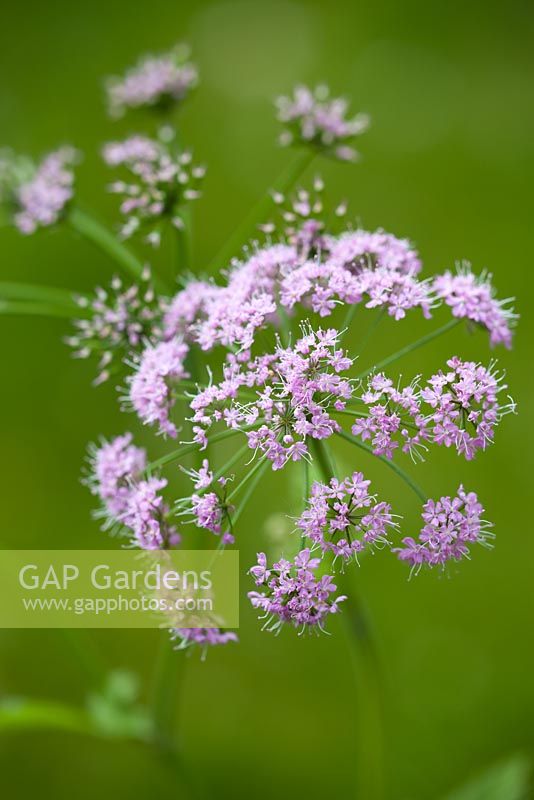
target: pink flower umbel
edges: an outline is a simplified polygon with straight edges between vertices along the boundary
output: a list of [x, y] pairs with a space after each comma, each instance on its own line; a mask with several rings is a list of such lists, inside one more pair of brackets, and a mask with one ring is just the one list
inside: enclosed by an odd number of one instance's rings
[[93, 356], [98, 357], [98, 375], [94, 382], [96, 385], [102, 383], [121, 370], [124, 360], [141, 351], [147, 338], [155, 332], [162, 314], [161, 304], [151, 285], [150, 270], [145, 269], [142, 276], [142, 282], [124, 287], [121, 279], [117, 277], [113, 279], [109, 288], [96, 288], [94, 297], [78, 297], [78, 304], [89, 312], [89, 317], [74, 321], [76, 333], [66, 339], [67, 344], [75, 349], [74, 357], [83, 359]]
[[253, 606], [263, 612], [262, 618], [266, 620], [262, 628], [278, 633], [285, 622], [302, 631], [323, 631], [328, 617], [339, 610], [338, 605], [345, 600], [346, 596], [334, 596], [337, 588], [329, 574], [319, 577], [316, 573], [321, 563], [319, 558], [311, 558], [309, 549], [303, 549], [292, 562], [282, 559], [266, 571], [265, 567], [266, 559], [263, 553], [258, 554], [258, 567], [251, 568], [250, 572], [255, 579], [256, 585], [262, 587], [262, 592], [252, 591], [247, 594]]
[[[334, 329], [314, 331], [310, 328], [303, 328], [303, 336], [291, 347], [284, 348], [280, 344], [272, 355], [260, 357], [243, 365], [236, 363], [226, 368], [224, 381], [200, 392], [191, 402], [197, 442], [206, 443], [207, 430], [213, 423], [223, 421], [228, 428], [256, 427], [247, 434], [249, 447], [261, 453], [272, 462], [273, 469], [280, 469], [289, 461], [297, 461], [308, 456], [307, 439], [326, 439], [341, 428], [331, 414], [343, 410], [352, 394], [351, 382], [339, 375], [350, 368], [352, 362], [338, 345], [339, 333]], [[255, 388], [255, 400], [237, 402], [240, 388]]]
[[278, 118], [284, 125], [284, 130], [280, 137], [280, 142], [283, 146], [292, 145], [311, 145], [328, 155], [343, 161], [354, 161], [357, 157], [357, 151], [351, 146], [354, 139], [369, 127], [369, 117], [365, 114], [359, 114], [352, 118], [347, 118], [348, 104], [344, 98], [330, 98], [328, 87], [319, 85], [314, 91], [305, 86], [297, 86], [294, 90], [293, 96], [288, 97], [282, 96], [277, 99]]
[[90, 455], [91, 472], [87, 481], [92, 493], [100, 498], [104, 506], [107, 516], [116, 521], [125, 512], [132, 489], [132, 484], [146, 468], [146, 450], [132, 445], [132, 433], [127, 433], [113, 439], [109, 442], [103, 441], [99, 448], [92, 446], [89, 451]]
[[128, 70], [122, 78], [114, 77], [108, 79], [107, 84], [108, 105], [111, 116], [120, 118], [127, 110], [145, 107], [163, 111], [183, 101], [198, 82], [198, 74], [195, 66], [188, 61], [189, 51], [184, 45], [178, 46], [168, 53], [156, 56], [145, 56], [133, 67]]
[[145, 424], [158, 426], [159, 432], [175, 438], [177, 434], [177, 427], [170, 419], [170, 412], [174, 404], [173, 391], [173, 386], [188, 375], [185, 369], [184, 361], [188, 351], [187, 345], [178, 339], [174, 339], [168, 342], [162, 342], [156, 345], [147, 347], [141, 355], [137, 370], [130, 379], [129, 398], [134, 409]]
[[365, 480], [362, 472], [356, 472], [341, 481], [332, 478], [329, 485], [318, 482], [313, 484], [308, 506], [297, 521], [297, 526], [301, 535], [312, 543], [312, 547], [318, 547], [322, 553], [332, 553], [335, 561], [339, 557], [343, 563], [357, 557], [366, 548], [379, 548], [390, 545], [388, 532], [398, 527], [391, 510], [391, 506], [384, 502], [377, 502], [375, 496], [369, 494], [370, 480]]
[[421, 398], [434, 410], [426, 417], [426, 424], [429, 434], [435, 443], [454, 448], [469, 461], [473, 458], [478, 450], [484, 449], [493, 442], [494, 429], [505, 414], [515, 411], [515, 405], [512, 400], [506, 405], [499, 405], [498, 394], [506, 388], [501, 377], [493, 369], [494, 364], [487, 368], [474, 362], [467, 362], [455, 357], [446, 362], [450, 370], [433, 375], [421, 392]]
[[394, 386], [392, 381], [382, 373], [369, 378], [367, 390], [361, 395], [361, 401], [368, 407], [368, 413], [357, 418], [352, 428], [352, 433], [364, 441], [369, 440], [376, 455], [392, 458], [395, 450], [400, 446], [403, 452], [410, 453], [413, 460], [422, 459], [422, 451], [427, 449], [424, 443], [429, 437], [426, 420], [421, 408], [421, 404], [417, 389], [417, 379], [410, 386], [402, 388]]
[[491, 275], [484, 273], [478, 277], [473, 274], [468, 262], [460, 266], [456, 275], [448, 271], [436, 277], [433, 282], [433, 288], [437, 297], [443, 300], [452, 310], [454, 317], [465, 318], [487, 329], [490, 335], [490, 341], [492, 345], [503, 344], [510, 349], [512, 342], [513, 327], [518, 317], [509, 306], [510, 300], [499, 301], [495, 297], [495, 291], [491, 283]]
[[158, 246], [161, 238], [161, 230], [166, 219], [175, 228], [183, 228], [182, 209], [187, 203], [200, 197], [200, 186], [205, 174], [205, 167], [193, 165], [191, 153], [181, 151], [175, 153], [169, 143], [136, 136], [121, 142], [112, 142], [105, 146], [103, 153], [104, 159], [110, 166], [124, 168], [128, 180], [111, 183], [109, 190], [122, 196], [120, 209], [126, 220], [121, 230], [121, 236], [126, 239], [138, 232], [145, 232], [145, 241], [154, 246]]
[[63, 147], [51, 153], [43, 159], [39, 165], [33, 165], [29, 160], [9, 154], [0, 157], [0, 202], [6, 205], [16, 227], [22, 234], [33, 234], [40, 228], [55, 225], [63, 218], [66, 208], [73, 195], [74, 176], [73, 167], [79, 157], [77, 151], [71, 147]]
[[411, 537], [403, 538], [403, 547], [394, 549], [400, 559], [408, 562], [417, 573], [423, 564], [432, 567], [438, 565], [444, 567], [449, 561], [458, 561], [469, 557], [470, 545], [476, 542], [488, 547], [494, 535], [491, 532], [492, 524], [481, 519], [484, 510], [474, 492], [466, 492], [461, 485], [455, 498], [443, 497], [438, 501], [428, 500], [423, 507], [422, 517], [425, 524], [416, 540]]

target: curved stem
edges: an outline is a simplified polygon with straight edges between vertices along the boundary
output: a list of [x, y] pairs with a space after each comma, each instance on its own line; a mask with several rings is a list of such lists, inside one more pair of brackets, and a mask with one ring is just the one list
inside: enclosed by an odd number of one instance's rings
[[[144, 267], [143, 263], [118, 239], [104, 226], [90, 215], [78, 208], [74, 207], [68, 213], [67, 220], [73, 230], [90, 241], [110, 257], [132, 278], [136, 280], [141, 280]], [[157, 275], [153, 277], [155, 288], [162, 293], [169, 290]]]
[[[242, 513], [255, 488], [261, 479], [269, 463], [266, 459], [260, 462], [259, 461], [260, 467], [255, 474], [242, 498], [238, 508], [237, 508], [232, 517], [232, 523], [235, 525]], [[244, 482], [242, 482], [240, 488], [241, 488]], [[253, 475], [252, 471], [249, 475]]]
[[355, 437], [340, 429], [337, 435], [358, 447], [384, 463], [402, 479], [416, 494], [420, 500], [426, 503], [428, 496], [418, 484], [395, 462], [381, 455], [377, 455], [373, 452], [372, 448], [360, 441]]
[[[151, 463], [145, 469], [143, 474], [149, 473], [154, 470], [166, 465], [192, 452], [198, 452], [199, 446], [197, 442], [192, 442], [174, 450]], [[227, 429], [211, 436], [209, 443], [211, 444], [241, 433], [247, 429]]]
[[[355, 680], [358, 696], [358, 741], [366, 744], [360, 748], [358, 762], [358, 797], [367, 800], [380, 800], [384, 793], [383, 760], [384, 753], [383, 742], [383, 706], [378, 653], [373, 632], [361, 600], [356, 601], [354, 589], [348, 593], [345, 613], [340, 614], [344, 621], [347, 640], [355, 673]], [[330, 454], [323, 440], [311, 440], [311, 448], [319, 466], [324, 481], [328, 483], [335, 475]]]
[[273, 202], [272, 197], [272, 192], [277, 192], [283, 194], [290, 190], [304, 171], [312, 162], [316, 154], [312, 149], [308, 148], [297, 154], [295, 158], [282, 173], [269, 190], [262, 196], [232, 235], [219, 251], [209, 264], [208, 269], [210, 273], [227, 266], [231, 258], [239, 254], [242, 247], [254, 234], [257, 224], [263, 222]]
[[393, 363], [399, 359], [421, 347], [457, 326], [463, 321], [459, 319], [454, 319], [439, 328], [408, 345], [357, 375], [355, 379], [361, 379], [374, 371], [378, 371], [387, 366]]

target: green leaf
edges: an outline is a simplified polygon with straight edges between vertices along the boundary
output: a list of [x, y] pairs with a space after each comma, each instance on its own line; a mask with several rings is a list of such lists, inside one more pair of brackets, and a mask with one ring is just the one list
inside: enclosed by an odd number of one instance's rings
[[508, 760], [495, 765], [460, 788], [447, 795], [443, 800], [527, 800], [529, 795], [530, 775], [530, 764], [527, 758], [521, 755], [516, 755]]
[[51, 287], [24, 283], [6, 282], [0, 282], [0, 298], [3, 300], [8, 300], [27, 301], [41, 303], [51, 303], [54, 305], [62, 305], [77, 312], [80, 307], [76, 302], [71, 291], [61, 288]]
[[71, 308], [61, 305], [55, 305], [51, 303], [43, 303], [0, 299], [0, 314], [17, 315], [44, 316], [66, 318], [72, 318], [79, 315], [74, 306]]
[[58, 703], [52, 702], [19, 698], [8, 698], [0, 701], [0, 733], [14, 731], [52, 729], [80, 733], [94, 733], [93, 727], [87, 713], [70, 706]]

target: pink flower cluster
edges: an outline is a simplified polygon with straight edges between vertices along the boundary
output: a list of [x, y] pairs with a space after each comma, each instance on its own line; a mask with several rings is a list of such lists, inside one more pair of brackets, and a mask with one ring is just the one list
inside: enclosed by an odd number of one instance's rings
[[[295, 461], [308, 456], [307, 438], [326, 439], [340, 428], [339, 423], [331, 417], [331, 412], [343, 410], [352, 393], [351, 382], [338, 374], [348, 369], [352, 362], [338, 346], [339, 333], [334, 329], [313, 331], [310, 327], [293, 347], [278, 346], [274, 354], [259, 357], [243, 365], [235, 361], [225, 367], [225, 380], [200, 392], [191, 402], [196, 441], [204, 447], [207, 443], [207, 430], [215, 422], [222, 421], [229, 427], [237, 428], [255, 425], [260, 426], [247, 434], [249, 447], [260, 452], [271, 461], [274, 469], [281, 469], [289, 459]], [[246, 402], [236, 402], [239, 389], [257, 387], [254, 400]]]
[[436, 444], [455, 447], [459, 454], [464, 455], [467, 460], [471, 460], [479, 449], [484, 449], [493, 442], [494, 428], [504, 414], [515, 410], [514, 402], [502, 407], [498, 401], [498, 394], [506, 388], [501, 379], [494, 371], [474, 362], [467, 362], [455, 357], [447, 361], [448, 370], [432, 376], [421, 392], [421, 397], [433, 410], [426, 420], [432, 439]]
[[354, 472], [351, 477], [347, 477], [342, 481], [332, 478], [329, 485], [318, 482], [313, 484], [307, 507], [297, 521], [297, 525], [303, 537], [308, 540], [323, 553], [332, 553], [335, 560], [349, 561], [365, 549], [389, 545], [388, 530], [396, 528], [390, 504], [383, 502], [377, 502], [375, 496], [369, 494], [370, 481], [365, 479], [361, 472]]
[[293, 144], [308, 144], [335, 158], [346, 161], [354, 161], [357, 157], [357, 152], [350, 145], [354, 138], [365, 131], [369, 125], [369, 117], [365, 114], [359, 114], [351, 119], [347, 118], [348, 102], [342, 98], [330, 98], [328, 87], [320, 86], [313, 90], [305, 86], [298, 86], [294, 89], [293, 96], [282, 96], [277, 99], [278, 118], [284, 125], [284, 130], [280, 137], [280, 143], [285, 146]]
[[[207, 459], [204, 459], [199, 470], [182, 470], [193, 479], [196, 492], [177, 504], [177, 512], [179, 516], [190, 516], [192, 521], [196, 526], [210, 531], [220, 537], [221, 545], [233, 544], [235, 540], [231, 530], [231, 513], [234, 507], [229, 504], [227, 497], [228, 479], [222, 476], [215, 480]], [[206, 491], [209, 487], [213, 487], [211, 491]]]
[[158, 246], [161, 238], [160, 224], [166, 218], [177, 228], [183, 228], [181, 209], [186, 202], [197, 199], [200, 195], [200, 185], [205, 173], [205, 168], [193, 165], [191, 153], [182, 152], [175, 155], [164, 142], [136, 136], [121, 142], [113, 142], [106, 145], [103, 152], [104, 160], [112, 167], [124, 166], [131, 177], [131, 181], [116, 181], [109, 186], [111, 191], [123, 196], [120, 209], [126, 220], [121, 230], [122, 238], [129, 238], [141, 228], [150, 229], [145, 239], [152, 245]]
[[92, 492], [102, 501], [106, 527], [118, 525], [129, 529], [137, 546], [143, 549], [159, 549], [177, 544], [180, 538], [175, 528], [167, 522], [169, 508], [159, 493], [167, 484], [167, 480], [154, 477], [143, 479], [142, 474], [146, 467], [146, 454], [144, 450], [132, 445], [132, 434], [125, 434], [103, 444], [91, 452], [92, 472], [88, 482]]
[[183, 100], [197, 84], [198, 78], [196, 67], [187, 61], [188, 49], [178, 46], [169, 53], [157, 56], [146, 56], [134, 67], [129, 69], [122, 78], [108, 78], [107, 89], [108, 101], [110, 114], [115, 117], [120, 117], [129, 109], [135, 109], [145, 106], [154, 108], [165, 109]]
[[147, 268], [142, 275], [142, 285], [133, 284], [125, 289], [120, 278], [115, 277], [108, 289], [97, 287], [94, 298], [84, 296], [78, 298], [79, 306], [90, 310], [90, 317], [74, 321], [76, 334], [66, 339], [67, 344], [75, 348], [74, 357], [86, 359], [93, 355], [97, 355], [99, 373], [94, 383], [99, 384], [109, 379], [110, 375], [118, 371], [126, 357], [131, 358], [132, 354], [139, 350], [148, 337], [156, 332], [161, 316], [161, 308], [160, 303], [150, 283], [150, 272]]
[[63, 147], [51, 153], [37, 166], [17, 174], [16, 168], [10, 177], [14, 182], [11, 188], [11, 201], [15, 207], [14, 222], [19, 231], [24, 234], [32, 234], [39, 228], [56, 224], [61, 218], [69, 201], [73, 196], [74, 175], [72, 168], [78, 159], [77, 151], [70, 147]]
[[144, 423], [150, 425], [157, 424], [159, 432], [175, 438], [177, 434], [177, 428], [170, 418], [170, 412], [174, 404], [173, 385], [182, 379], [188, 376], [184, 363], [188, 350], [187, 344], [176, 338], [169, 341], [149, 346], [144, 350], [139, 360], [137, 369], [129, 379], [129, 392], [128, 399], [136, 412]]
[[423, 564], [432, 567], [438, 565], [444, 567], [446, 563], [452, 560], [457, 561], [469, 556], [469, 548], [471, 544], [477, 542], [489, 547], [488, 539], [493, 538], [491, 531], [492, 524], [481, 519], [484, 510], [474, 492], [467, 492], [460, 486], [456, 497], [442, 497], [439, 501], [429, 500], [423, 506], [422, 518], [425, 524], [416, 540], [411, 537], [402, 539], [404, 547], [394, 549], [400, 559], [406, 561], [418, 572]]
[[364, 441], [369, 440], [376, 455], [392, 458], [394, 450], [401, 445], [402, 451], [410, 453], [413, 459], [422, 457], [421, 450], [426, 448], [424, 443], [429, 437], [426, 419], [421, 410], [419, 394], [416, 388], [416, 382], [402, 389], [394, 386], [393, 382], [381, 372], [369, 378], [367, 390], [361, 395], [361, 400], [368, 408], [368, 413], [356, 419], [352, 427], [352, 433]]
[[[234, 262], [224, 286], [204, 281], [195, 281], [178, 293], [170, 303], [165, 316], [164, 328], [167, 338], [180, 331], [206, 351], [218, 345], [248, 350], [254, 342], [256, 331], [268, 323], [279, 324], [279, 312], [292, 313], [298, 305], [310, 308], [321, 316], [328, 316], [342, 303], [350, 305], [363, 303], [370, 308], [385, 306], [392, 317], [402, 319], [410, 309], [419, 308], [427, 318], [434, 303], [428, 285], [416, 277], [421, 267], [418, 255], [408, 242], [381, 231], [373, 233], [359, 230], [336, 237], [322, 235], [314, 219], [312, 229], [300, 226], [289, 235], [290, 243], [272, 244], [258, 250], [243, 262]], [[316, 256], [315, 260], [301, 260], [312, 254]], [[320, 256], [312, 251], [320, 247]]]
[[301, 630], [314, 629], [322, 630], [329, 615], [337, 612], [339, 603], [345, 600], [345, 596], [332, 597], [338, 588], [333, 582], [331, 576], [325, 575], [318, 577], [316, 572], [321, 562], [319, 558], [311, 558], [310, 549], [303, 549], [292, 562], [282, 559], [268, 569], [265, 553], [258, 553], [258, 564], [250, 569], [250, 574], [254, 577], [256, 585], [264, 588], [261, 592], [254, 591], [247, 593], [252, 605], [263, 612], [266, 619], [264, 629], [278, 632], [284, 623], [288, 623]]
[[234, 632], [220, 629], [221, 628], [174, 628], [171, 633], [173, 640], [179, 642], [176, 650], [181, 650], [193, 645], [197, 645], [205, 649], [211, 646], [225, 645], [231, 642], [238, 642], [238, 637]]
[[491, 283], [491, 276], [484, 274], [478, 277], [473, 274], [468, 264], [464, 264], [455, 275], [448, 271], [436, 277], [433, 282], [433, 288], [437, 297], [443, 300], [452, 310], [454, 317], [465, 318], [487, 329], [490, 335], [490, 341], [492, 345], [503, 344], [510, 349], [512, 341], [512, 327], [517, 317], [508, 305], [509, 301], [500, 301], [495, 298], [495, 293]]

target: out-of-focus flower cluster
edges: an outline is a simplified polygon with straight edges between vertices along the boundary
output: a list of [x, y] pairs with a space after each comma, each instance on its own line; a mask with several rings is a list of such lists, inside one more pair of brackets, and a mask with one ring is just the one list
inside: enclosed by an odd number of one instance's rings
[[73, 356], [84, 359], [95, 355], [98, 359], [98, 374], [94, 384], [102, 383], [118, 372], [126, 359], [141, 351], [150, 336], [154, 336], [161, 318], [161, 304], [151, 284], [150, 270], [146, 268], [141, 277], [142, 285], [133, 284], [126, 287], [120, 278], [115, 277], [108, 289], [97, 287], [94, 297], [78, 296], [79, 306], [90, 311], [88, 318], [75, 321], [76, 333], [65, 340], [75, 351]]
[[0, 154], [0, 204], [4, 205], [18, 230], [24, 234], [32, 234], [39, 228], [54, 225], [62, 218], [66, 207], [73, 195], [74, 174], [73, 167], [78, 159], [78, 152], [72, 147], [63, 147], [49, 154], [36, 166], [30, 160], [7, 152]]
[[167, 53], [155, 56], [145, 56], [133, 67], [127, 70], [123, 77], [110, 77], [106, 83], [109, 112], [114, 117], [120, 117], [128, 110], [145, 107], [165, 111], [184, 100], [198, 82], [197, 68], [189, 61], [189, 49], [181, 44]]
[[148, 346], [138, 361], [136, 370], [130, 378], [128, 400], [140, 418], [145, 424], [158, 426], [158, 431], [175, 439], [178, 432], [176, 425], [170, 417], [174, 402], [173, 389], [180, 380], [189, 376], [184, 366], [188, 349], [187, 345], [179, 339], [175, 338], [170, 341]]
[[183, 228], [182, 210], [185, 204], [200, 197], [200, 186], [205, 173], [205, 167], [193, 165], [191, 152], [173, 152], [168, 143], [139, 136], [134, 136], [122, 142], [111, 142], [106, 145], [103, 152], [104, 159], [109, 166], [125, 168], [129, 176], [127, 181], [116, 181], [110, 185], [109, 190], [122, 196], [120, 211], [127, 218], [121, 229], [121, 237], [128, 238], [139, 231], [145, 231], [145, 240], [154, 246], [160, 245], [162, 227], [167, 219], [177, 229]]
[[310, 145], [335, 158], [346, 161], [354, 161], [357, 157], [357, 151], [351, 146], [354, 139], [369, 127], [369, 117], [365, 114], [359, 114], [352, 118], [347, 118], [348, 104], [344, 98], [331, 98], [327, 86], [321, 85], [313, 90], [305, 86], [296, 86], [292, 96], [281, 96], [276, 101], [279, 119], [285, 126], [279, 142], [285, 146], [293, 144], [303, 144]]
[[150, 550], [165, 548], [179, 543], [180, 537], [175, 527], [169, 523], [170, 508], [164, 501], [160, 491], [166, 487], [167, 481], [162, 478], [152, 477], [144, 478], [143, 474], [147, 466], [145, 450], [132, 445], [132, 434], [125, 434], [115, 438], [109, 442], [103, 442], [99, 448], [93, 447], [90, 452], [91, 470], [87, 481], [92, 493], [100, 499], [102, 507], [97, 515], [104, 519], [104, 527], [117, 529], [122, 532], [127, 531], [132, 542], [140, 548]]

